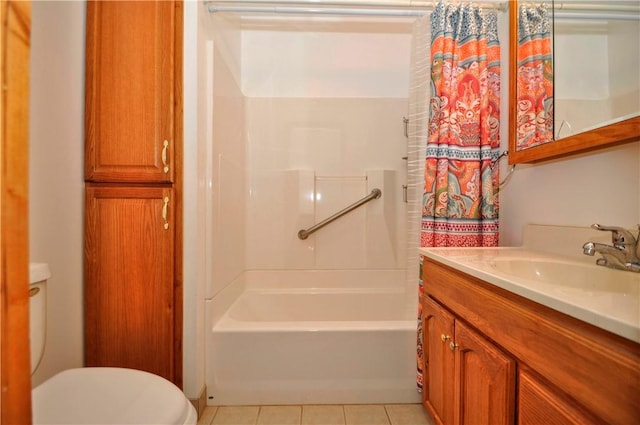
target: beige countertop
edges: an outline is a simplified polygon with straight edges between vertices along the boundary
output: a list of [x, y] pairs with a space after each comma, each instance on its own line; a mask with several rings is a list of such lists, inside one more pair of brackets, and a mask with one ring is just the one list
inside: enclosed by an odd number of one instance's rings
[[[430, 259], [446, 265], [472, 276], [623, 337], [640, 343], [640, 273], [616, 270], [596, 265], [594, 257], [565, 256], [537, 250], [530, 244], [522, 247], [480, 248], [419, 248], [420, 254]], [[424, 284], [428, 287], [428, 275]]]

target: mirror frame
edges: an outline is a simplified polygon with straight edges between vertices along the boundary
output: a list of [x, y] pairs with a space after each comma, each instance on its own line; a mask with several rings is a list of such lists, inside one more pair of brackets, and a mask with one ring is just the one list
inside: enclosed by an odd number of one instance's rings
[[509, 0], [509, 115], [508, 119], [509, 123], [508, 160], [509, 164], [531, 163], [554, 159], [616, 145], [640, 140], [640, 116], [634, 117], [598, 128], [583, 132], [541, 145], [521, 150], [516, 150], [517, 142], [516, 120], [517, 102], [517, 61], [518, 33], [517, 29], [518, 19], [518, 0]]

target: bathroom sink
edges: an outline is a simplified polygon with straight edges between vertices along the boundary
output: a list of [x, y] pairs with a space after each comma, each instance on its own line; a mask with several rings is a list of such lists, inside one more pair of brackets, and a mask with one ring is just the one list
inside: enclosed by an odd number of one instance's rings
[[[629, 339], [640, 342], [640, 273], [612, 269], [594, 264], [597, 258], [577, 256], [576, 247], [588, 239], [588, 235], [574, 236], [571, 229], [559, 236], [557, 226], [548, 231], [548, 237], [537, 240], [533, 237], [527, 247], [464, 248], [421, 248], [420, 252], [428, 262], [439, 263], [522, 297]], [[573, 242], [565, 244], [564, 237]], [[544, 250], [552, 246], [555, 250]]]
[[547, 259], [502, 258], [490, 261], [491, 268], [500, 273], [538, 283], [551, 285], [559, 289], [614, 293], [637, 293], [640, 282], [640, 274], [606, 268], [599, 266], [568, 261]]

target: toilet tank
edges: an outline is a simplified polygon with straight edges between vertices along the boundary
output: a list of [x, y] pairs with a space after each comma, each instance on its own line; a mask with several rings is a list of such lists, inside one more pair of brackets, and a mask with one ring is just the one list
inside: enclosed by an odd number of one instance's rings
[[49, 265], [45, 263], [30, 263], [30, 342], [31, 364], [31, 374], [35, 371], [39, 364], [43, 356], [46, 338], [46, 285], [47, 281], [51, 276]]

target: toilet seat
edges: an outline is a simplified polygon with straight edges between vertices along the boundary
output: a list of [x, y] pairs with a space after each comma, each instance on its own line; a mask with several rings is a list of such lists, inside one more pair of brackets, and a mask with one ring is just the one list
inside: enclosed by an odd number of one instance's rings
[[186, 397], [175, 385], [163, 378], [146, 372], [131, 369], [115, 368], [80, 368], [63, 371], [46, 381], [32, 390], [33, 424], [155, 424], [172, 425], [195, 424], [197, 420], [195, 409]]

